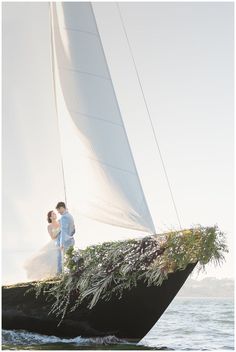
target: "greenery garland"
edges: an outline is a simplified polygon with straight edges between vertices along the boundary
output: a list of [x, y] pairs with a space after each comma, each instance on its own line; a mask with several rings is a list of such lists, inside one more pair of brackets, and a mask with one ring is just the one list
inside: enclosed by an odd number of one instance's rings
[[148, 286], [153, 285], [158, 286], [162, 284], [163, 280], [167, 279], [169, 274], [177, 270], [184, 270], [188, 264], [198, 262], [199, 270], [204, 269], [207, 263], [221, 264], [224, 259], [224, 252], [228, 252], [224, 235], [217, 226], [211, 227], [203, 227], [199, 226], [192, 229], [180, 231], [172, 231], [161, 235], [151, 236], [140, 239], [131, 239], [124, 241], [108, 242], [101, 244], [87, 247], [85, 250], [68, 249], [65, 260], [65, 270], [64, 274], [52, 280], [48, 280], [36, 282], [33, 288], [36, 292], [36, 298], [42, 293], [47, 295], [47, 298], [52, 300], [51, 312], [61, 317], [59, 324], [61, 323], [66, 313], [74, 311], [85, 299], [90, 310], [97, 303], [99, 299], [109, 300], [112, 295], [117, 295], [121, 299], [123, 291], [136, 286], [139, 280], [143, 280]]

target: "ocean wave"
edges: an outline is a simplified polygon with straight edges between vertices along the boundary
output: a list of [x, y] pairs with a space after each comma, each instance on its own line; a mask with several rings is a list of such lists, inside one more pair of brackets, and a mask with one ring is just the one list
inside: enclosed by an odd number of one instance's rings
[[30, 345], [58, 343], [68, 343], [78, 345], [101, 345], [124, 344], [130, 344], [126, 340], [120, 339], [112, 335], [108, 336], [100, 337], [88, 338], [84, 338], [80, 336], [73, 338], [67, 339], [54, 336], [49, 336], [35, 333], [22, 330], [2, 330], [2, 344], [5, 345], [9, 344], [14, 345]]

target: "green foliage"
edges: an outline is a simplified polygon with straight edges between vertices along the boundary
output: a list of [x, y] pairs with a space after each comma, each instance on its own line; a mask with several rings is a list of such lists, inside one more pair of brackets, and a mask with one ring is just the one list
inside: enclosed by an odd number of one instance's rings
[[36, 295], [42, 294], [46, 294], [48, 299], [52, 299], [53, 302], [50, 313], [53, 313], [61, 317], [60, 324], [66, 313], [75, 310], [83, 301], [90, 309], [97, 303], [99, 299], [109, 300], [112, 295], [117, 295], [120, 299], [124, 290], [129, 289], [136, 286], [139, 280], [144, 280], [148, 285], [161, 285], [163, 280], [167, 279], [169, 274], [177, 270], [184, 270], [189, 263], [199, 263], [199, 270], [204, 268], [207, 263], [212, 262], [219, 265], [224, 259], [224, 252], [228, 251], [225, 242], [224, 234], [220, 232], [217, 226], [204, 228], [199, 226], [193, 229], [169, 232], [165, 234], [146, 237], [142, 239], [133, 239], [124, 241], [108, 242], [98, 245], [87, 247], [84, 251], [69, 248], [66, 254], [65, 263], [65, 270], [64, 274], [52, 280], [43, 281], [39, 282], [35, 285]]

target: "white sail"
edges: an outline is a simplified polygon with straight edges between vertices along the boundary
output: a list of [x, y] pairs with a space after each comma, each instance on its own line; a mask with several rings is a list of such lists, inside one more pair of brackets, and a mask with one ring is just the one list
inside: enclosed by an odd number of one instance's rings
[[55, 2], [51, 4], [52, 36], [52, 51], [56, 101], [61, 139], [62, 151], [67, 200], [70, 210], [85, 216], [107, 224], [154, 233], [155, 229], [146, 201], [136, 169], [117, 101], [91, 4], [87, 2], [69, 2], [59, 3]]

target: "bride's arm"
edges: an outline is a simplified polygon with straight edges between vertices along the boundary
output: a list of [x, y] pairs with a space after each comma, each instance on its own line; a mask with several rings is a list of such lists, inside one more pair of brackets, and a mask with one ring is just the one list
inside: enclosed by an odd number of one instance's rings
[[49, 224], [47, 228], [48, 230], [48, 232], [52, 240], [54, 240], [57, 236], [58, 235], [54, 235], [52, 231], [52, 228]]

